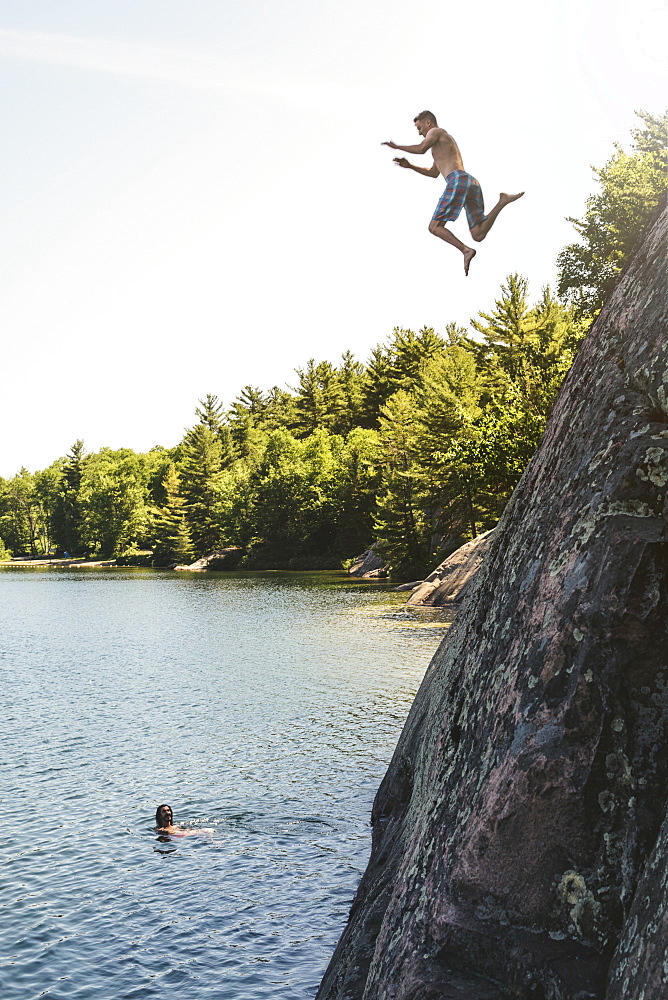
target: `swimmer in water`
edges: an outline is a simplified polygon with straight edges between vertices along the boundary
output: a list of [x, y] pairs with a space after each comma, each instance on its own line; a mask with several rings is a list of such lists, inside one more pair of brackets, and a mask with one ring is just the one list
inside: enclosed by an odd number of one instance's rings
[[176, 836], [183, 836], [207, 834], [214, 834], [214, 828], [185, 829], [173, 824], [173, 812], [171, 807], [167, 804], [162, 804], [157, 807], [155, 818], [156, 824], [155, 828], [156, 832]]

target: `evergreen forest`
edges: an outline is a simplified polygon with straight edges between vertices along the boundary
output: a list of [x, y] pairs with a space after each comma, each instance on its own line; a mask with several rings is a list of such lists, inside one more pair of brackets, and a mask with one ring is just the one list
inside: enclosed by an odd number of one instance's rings
[[666, 192], [666, 116], [656, 117], [641, 111], [629, 153], [618, 146], [604, 167], [594, 170], [599, 190], [589, 198], [582, 219], [571, 219], [579, 239], [559, 252], [557, 290], [546, 288], [533, 298], [525, 277], [510, 273], [499, 290], [497, 300], [474, 318], [468, 329], [450, 323], [444, 331], [395, 329], [364, 363], [347, 351], [337, 364], [313, 358], [295, 371], [294, 386], [263, 389], [248, 384], [227, 407], [213, 394], [198, 401], [192, 425], [177, 444], [140, 453], [127, 448], [87, 453], [80, 439], [46, 469], [32, 473], [23, 468], [11, 479], [0, 479], [0, 559], [47, 554], [119, 558], [127, 563], [166, 566], [191, 563], [197, 557], [225, 547], [239, 547], [242, 569], [341, 568], [370, 545], [386, 560], [395, 579], [420, 579], [457, 546], [495, 525], [538, 444], [554, 399], [582, 340]]

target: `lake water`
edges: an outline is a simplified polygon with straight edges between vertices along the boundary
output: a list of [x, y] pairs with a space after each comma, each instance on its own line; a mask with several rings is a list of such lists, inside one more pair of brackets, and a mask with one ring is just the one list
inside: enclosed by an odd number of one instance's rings
[[[443, 614], [402, 611], [403, 595], [331, 574], [237, 574], [193, 575], [133, 570], [0, 570], [0, 681], [3, 698], [0, 794], [0, 996], [5, 1000], [131, 1000], [154, 997], [188, 1000], [302, 1000], [313, 997], [339, 936], [370, 848], [369, 811], [422, 675], [447, 626]], [[177, 824], [215, 827], [214, 836], [158, 837], [153, 830], [155, 807], [164, 801], [172, 804]]]

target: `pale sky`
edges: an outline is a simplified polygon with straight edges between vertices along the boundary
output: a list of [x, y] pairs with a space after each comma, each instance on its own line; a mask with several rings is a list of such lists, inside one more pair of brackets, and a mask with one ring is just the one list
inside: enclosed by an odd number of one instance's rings
[[[603, 165], [617, 140], [628, 147], [637, 108], [659, 114], [665, 105], [665, 24], [658, 0], [482, 0], [474, 7], [449, 0], [349, 0], [315, 3], [309, 0], [28, 0], [5, 0], [0, 7], [3, 157], [0, 167], [4, 215], [0, 238], [2, 353], [0, 475], [45, 467], [82, 437], [87, 449], [173, 445], [191, 423], [198, 398], [211, 391], [228, 405], [244, 385], [295, 384], [294, 369], [312, 358], [336, 362], [348, 348], [361, 360], [397, 326], [443, 328], [491, 308], [505, 276], [516, 270], [528, 278], [533, 296], [556, 278], [555, 254], [576, 235], [564, 216], [582, 214], [586, 197], [596, 189], [589, 165]], [[395, 167], [383, 139], [411, 145], [418, 139], [412, 119], [428, 107], [460, 144], [466, 168], [479, 179], [489, 209], [501, 191], [527, 190], [524, 198], [504, 211], [464, 278], [461, 255], [428, 234], [427, 226], [444, 184]], [[464, 214], [452, 229], [467, 240]], [[428, 166], [430, 154], [412, 161]]]

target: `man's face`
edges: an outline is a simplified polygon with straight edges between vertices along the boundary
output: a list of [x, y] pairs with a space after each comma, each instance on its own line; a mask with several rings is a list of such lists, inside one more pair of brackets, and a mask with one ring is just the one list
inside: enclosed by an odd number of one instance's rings
[[160, 825], [164, 827], [172, 824], [172, 815], [171, 810], [167, 807], [163, 807], [159, 812]]
[[432, 123], [428, 120], [422, 119], [418, 119], [415, 123], [417, 129], [419, 133], [423, 137], [425, 137], [428, 131], [433, 127]]

